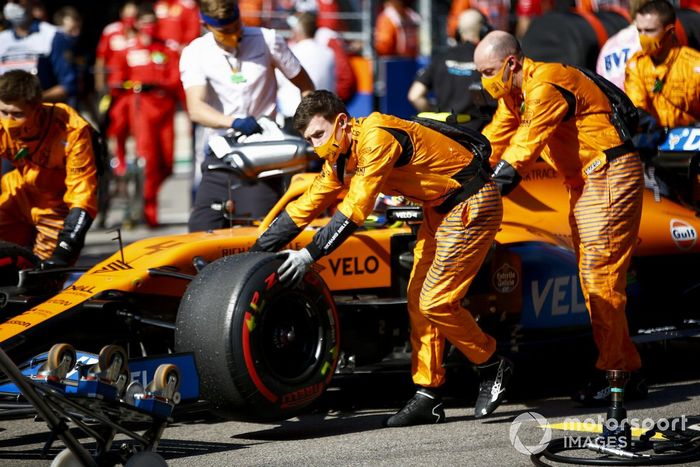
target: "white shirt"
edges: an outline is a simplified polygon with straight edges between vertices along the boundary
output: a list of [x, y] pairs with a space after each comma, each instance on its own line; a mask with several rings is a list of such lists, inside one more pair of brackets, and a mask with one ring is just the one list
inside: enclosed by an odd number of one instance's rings
[[[289, 49], [283, 38], [270, 29], [249, 27], [244, 27], [242, 38], [235, 53], [229, 53], [217, 45], [211, 32], [194, 40], [183, 49], [179, 63], [181, 79], [184, 89], [202, 85], [206, 86], [206, 102], [215, 109], [227, 115], [231, 115], [237, 118], [251, 116], [257, 118], [268, 116], [274, 118], [276, 111], [276, 100], [277, 82], [275, 76], [275, 68], [279, 69], [285, 77], [294, 78], [301, 70], [301, 64]], [[223, 134], [226, 130], [218, 130], [207, 128], [204, 134], [205, 141], [214, 133]]]
[[[332, 92], [336, 91], [335, 66], [335, 55], [332, 49], [312, 39], [305, 39], [288, 46], [290, 48], [310, 77], [316, 89], [324, 89]], [[278, 73], [279, 90], [277, 98], [280, 112], [286, 117], [293, 116], [301, 99], [301, 95], [299, 89]]]
[[639, 35], [636, 26], [633, 24], [619, 31], [608, 39], [602, 48], [599, 54], [596, 66], [596, 72], [610, 81], [624, 91], [624, 87], [626, 63], [637, 51], [641, 50], [641, 46], [639, 40]]
[[4, 31], [0, 32], [0, 75], [8, 71], [14, 69], [20, 69], [36, 75], [38, 72], [38, 65], [40, 57], [47, 56], [51, 53], [53, 41], [57, 31], [56, 26], [45, 22], [40, 22], [38, 25], [38, 31], [30, 34], [25, 37], [17, 37], [11, 27]]

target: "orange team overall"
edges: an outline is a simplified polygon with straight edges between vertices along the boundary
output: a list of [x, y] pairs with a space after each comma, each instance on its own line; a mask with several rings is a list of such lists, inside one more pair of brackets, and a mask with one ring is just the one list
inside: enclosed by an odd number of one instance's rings
[[474, 195], [455, 203], [450, 195], [460, 191], [462, 183], [458, 181], [475, 158], [472, 153], [450, 138], [416, 123], [373, 112], [368, 118], [350, 119], [352, 142], [346, 158], [341, 156], [345, 172], [352, 175], [349, 185], [344, 181], [342, 164], [326, 160], [320, 173], [306, 193], [286, 207], [256, 243], [252, 250], [273, 251], [283, 246], [300, 232], [315, 217], [334, 202], [341, 191], [347, 188], [348, 192], [337, 208], [336, 216], [343, 219], [340, 228], [334, 220], [316, 234], [313, 241], [307, 248], [315, 260], [328, 253], [350, 235], [370, 215], [378, 194], [399, 195], [424, 206], [424, 219], [418, 233], [414, 254], [415, 259], [408, 289], [408, 308], [411, 324], [412, 372], [415, 385], [435, 389], [444, 383], [445, 373], [442, 362], [446, 338], [475, 364], [485, 363], [494, 353], [496, 345], [494, 338], [484, 333], [461, 302], [493, 242], [502, 218], [502, 204], [496, 185], [484, 176], [480, 188]]
[[97, 212], [97, 173], [89, 124], [78, 115], [76, 111], [64, 104], [39, 104], [36, 112], [20, 127], [10, 127], [8, 119], [0, 128], [0, 155], [11, 162], [15, 168], [2, 177], [0, 199], [0, 239], [31, 248], [34, 254], [43, 260], [56, 256], [60, 241], [67, 241], [66, 253], [62, 259], [68, 264], [76, 260], [83, 243], [85, 234]]
[[[641, 365], [640, 357], [630, 337], [625, 313], [626, 299], [626, 274], [637, 239], [641, 214], [643, 185], [640, 159], [631, 144], [624, 144], [610, 120], [611, 107], [608, 100], [597, 85], [576, 69], [562, 64], [536, 62], [524, 57], [522, 61], [522, 92], [514, 87], [500, 99], [493, 119], [483, 132], [492, 144], [492, 160], [497, 178], [500, 169], [509, 165], [515, 179], [519, 179], [540, 156], [563, 176], [570, 195], [570, 212], [569, 219], [583, 293], [592, 322], [593, 336], [599, 352], [596, 367], [603, 370], [638, 370]], [[512, 54], [505, 60], [504, 68], [513, 58]]]

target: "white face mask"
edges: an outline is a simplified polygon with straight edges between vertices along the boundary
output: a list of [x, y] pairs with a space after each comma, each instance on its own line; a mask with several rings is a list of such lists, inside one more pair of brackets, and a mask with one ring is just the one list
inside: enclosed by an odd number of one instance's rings
[[28, 18], [27, 10], [22, 6], [16, 3], [6, 3], [3, 9], [3, 15], [8, 22], [12, 24], [13, 27], [22, 25], [26, 23]]

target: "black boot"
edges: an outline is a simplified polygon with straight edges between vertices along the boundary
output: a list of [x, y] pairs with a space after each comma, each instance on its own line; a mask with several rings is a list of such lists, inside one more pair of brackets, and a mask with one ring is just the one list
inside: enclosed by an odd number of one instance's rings
[[481, 418], [490, 414], [500, 405], [505, 396], [506, 390], [513, 372], [513, 365], [511, 361], [503, 357], [494, 355], [484, 364], [477, 366], [481, 381], [474, 414], [475, 418]]
[[399, 427], [423, 424], [433, 424], [445, 422], [445, 415], [441, 397], [429, 389], [425, 388], [419, 388], [411, 400], [409, 400], [403, 408], [385, 421], [385, 426], [390, 427]]
[[[586, 407], [604, 407], [609, 405], [611, 401], [610, 396], [611, 392], [609, 384], [604, 371], [600, 370], [596, 370], [583, 388], [575, 392], [572, 396], [572, 400], [581, 404]], [[641, 369], [631, 373], [630, 378], [625, 387], [625, 400], [630, 401], [647, 399], [648, 393], [648, 384], [644, 373]]]

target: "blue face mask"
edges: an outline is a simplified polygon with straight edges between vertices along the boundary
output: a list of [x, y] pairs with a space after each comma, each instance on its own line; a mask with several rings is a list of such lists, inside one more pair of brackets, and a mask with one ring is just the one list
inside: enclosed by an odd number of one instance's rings
[[3, 9], [3, 15], [6, 20], [14, 27], [22, 25], [26, 23], [29, 18], [26, 8], [16, 3], [6, 3]]

